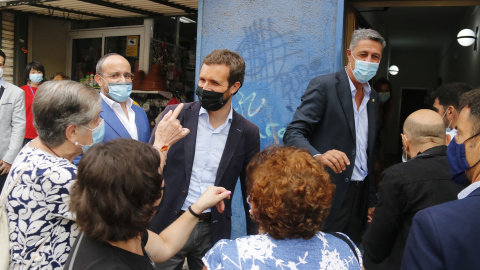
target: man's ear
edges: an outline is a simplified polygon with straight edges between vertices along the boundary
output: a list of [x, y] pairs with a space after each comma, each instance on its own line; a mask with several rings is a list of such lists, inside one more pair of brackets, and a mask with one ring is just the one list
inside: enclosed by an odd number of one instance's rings
[[106, 84], [106, 83], [99, 74], [96, 74], [94, 77], [94, 78], [96, 82], [101, 88], [102, 89], [104, 89], [104, 87], [105, 89], [104, 84]]
[[457, 111], [454, 106], [451, 105], [447, 107], [447, 111], [448, 110], [446, 114], [446, 119], [447, 117], [448, 121], [450, 121], [457, 115], [458, 115]]
[[232, 85], [230, 89], [231, 95], [235, 95], [238, 91], [241, 86], [241, 83], [237, 81], [238, 82], [236, 82]]
[[407, 152], [408, 146], [408, 139], [407, 139], [405, 134], [401, 133], [400, 137], [401, 135], [402, 144], [406, 152]]
[[352, 51], [349, 49], [347, 49], [346, 52], [347, 52], [347, 56], [350, 57], [352, 55]]

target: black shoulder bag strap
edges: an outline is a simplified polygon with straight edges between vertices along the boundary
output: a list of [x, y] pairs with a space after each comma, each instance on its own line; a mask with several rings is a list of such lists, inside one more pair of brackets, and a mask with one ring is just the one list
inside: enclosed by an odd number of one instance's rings
[[360, 263], [360, 261], [357, 254], [356, 249], [352, 242], [344, 235], [340, 233], [336, 232], [331, 232], [330, 234], [337, 237], [338, 238], [342, 240], [348, 244], [356, 258], [358, 263]]
[[83, 238], [83, 233], [81, 233], [79, 237], [79, 239], [76, 246], [72, 256], [68, 270], [72, 270], [74, 266], [75, 261], [77, 254], [79, 248]]

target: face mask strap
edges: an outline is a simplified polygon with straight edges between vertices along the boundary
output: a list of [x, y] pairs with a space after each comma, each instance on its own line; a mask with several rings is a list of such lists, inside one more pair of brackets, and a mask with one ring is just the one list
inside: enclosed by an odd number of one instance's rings
[[463, 143], [464, 144], [468, 141], [477, 136], [480, 135], [480, 132], [479, 132], [474, 135], [465, 140]]
[[100, 129], [102, 124], [103, 124], [104, 120], [102, 117], [100, 122], [95, 128], [91, 129], [83, 125], [79, 125], [82, 127], [91, 131], [92, 133], [97, 130]]
[[[465, 147], [465, 143], [471, 139], [476, 137], [476, 136], [480, 135], [480, 132], [479, 132], [474, 135], [470, 137], [463, 142], [464, 147]], [[472, 166], [470, 166], [470, 169], [474, 167], [480, 163], [480, 160], [479, 160]]]
[[[446, 116], [449, 109], [449, 107], [448, 107], [444, 114], [442, 118], [446, 118], [444, 117]], [[453, 120], [453, 117], [450, 121], [448, 126], [447, 129], [449, 129], [451, 124]]]
[[[352, 57], [355, 61], [356, 62], [357, 61], [355, 57], [353, 55], [353, 51], [351, 55]], [[353, 69], [351, 65], [352, 62], [349, 62], [350, 66], [350, 68], [352, 71], [353, 73]]]

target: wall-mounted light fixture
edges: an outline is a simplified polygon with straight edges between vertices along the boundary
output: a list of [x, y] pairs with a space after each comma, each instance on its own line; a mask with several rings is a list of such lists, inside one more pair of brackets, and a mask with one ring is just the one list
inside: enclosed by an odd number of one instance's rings
[[464, 29], [459, 32], [457, 36], [457, 40], [460, 45], [465, 46], [469, 46], [473, 44], [474, 44], [474, 50], [475, 52], [477, 47], [478, 31], [478, 27], [476, 27], [476, 31], [474, 32], [473, 30], [469, 29]]
[[388, 71], [391, 75], [395, 75], [398, 74], [399, 70], [398, 66], [394, 65], [393, 65], [389, 67]]

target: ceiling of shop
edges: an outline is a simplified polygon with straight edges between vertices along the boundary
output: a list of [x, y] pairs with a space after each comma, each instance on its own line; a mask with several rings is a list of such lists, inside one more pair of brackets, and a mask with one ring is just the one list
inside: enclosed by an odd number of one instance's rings
[[17, 11], [45, 16], [51, 16], [71, 20], [89, 20], [108, 19], [131, 18], [145, 17], [166, 16], [178, 16], [198, 13], [198, 0], [2, 0], [0, 3], [0, 10], [8, 10]]
[[358, 10], [373, 28], [379, 28], [385, 30], [388, 36], [388, 40], [393, 49], [400, 49], [404, 50], [411, 49], [417, 50], [426, 49], [440, 50], [445, 45], [456, 39], [456, 34], [463, 28], [469, 26], [461, 23], [466, 19], [469, 19], [475, 6], [445, 6], [441, 7], [437, 6], [429, 7], [401, 7], [379, 8], [359, 8]]

